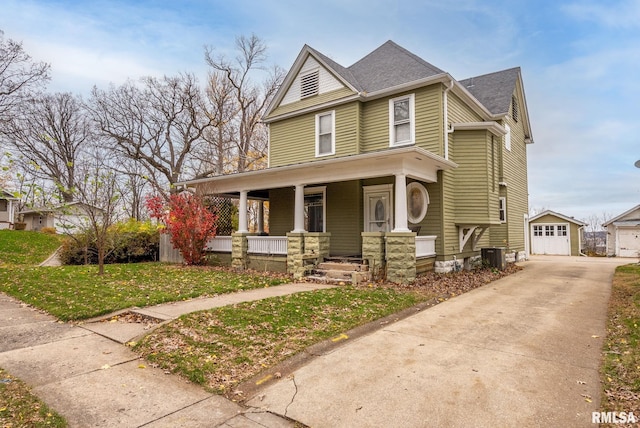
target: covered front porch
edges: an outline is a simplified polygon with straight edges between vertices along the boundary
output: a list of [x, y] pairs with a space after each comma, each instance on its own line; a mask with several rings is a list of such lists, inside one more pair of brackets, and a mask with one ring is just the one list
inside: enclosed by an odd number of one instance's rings
[[[210, 244], [210, 250], [225, 257], [227, 261], [237, 268], [251, 267], [261, 269], [277, 262], [282, 267], [269, 270], [285, 270], [297, 277], [304, 276], [311, 266], [330, 256], [361, 257], [374, 269], [384, 269], [388, 280], [396, 282], [412, 281], [420, 267], [419, 259], [436, 256], [437, 228], [428, 226], [428, 218], [423, 220], [428, 202], [427, 187], [437, 182], [438, 171], [456, 167], [453, 163], [415, 146], [339, 158], [326, 159], [305, 164], [287, 166], [180, 183], [202, 195], [218, 195], [238, 199], [238, 228], [231, 236], [217, 236]], [[423, 215], [417, 223], [409, 195], [419, 184], [426, 196]], [[259, 207], [254, 215], [254, 227], [249, 228], [249, 204]], [[265, 224], [263, 203], [269, 201], [268, 224]]]

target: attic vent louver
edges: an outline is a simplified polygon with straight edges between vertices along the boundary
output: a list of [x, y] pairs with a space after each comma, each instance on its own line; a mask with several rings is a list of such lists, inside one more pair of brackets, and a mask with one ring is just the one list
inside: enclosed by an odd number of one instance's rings
[[514, 96], [512, 96], [512, 117], [515, 122], [518, 122], [519, 110], [518, 101], [516, 97]]
[[301, 99], [304, 98], [315, 95], [319, 94], [319, 70], [316, 70], [301, 76]]

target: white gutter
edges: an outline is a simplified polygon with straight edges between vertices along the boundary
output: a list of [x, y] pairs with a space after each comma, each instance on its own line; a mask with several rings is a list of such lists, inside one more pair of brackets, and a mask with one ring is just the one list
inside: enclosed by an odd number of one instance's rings
[[454, 128], [449, 129], [448, 120], [448, 92], [453, 88], [454, 84], [454, 80], [450, 77], [449, 85], [445, 89], [443, 93], [443, 131], [444, 153], [444, 157], [447, 161], [450, 158], [448, 153], [449, 149], [449, 144], [448, 140], [449, 134], [454, 133]]
[[579, 255], [587, 257], [587, 255], [582, 252], [582, 235], [581, 231], [583, 230], [585, 226], [580, 226], [578, 229], [578, 243]]

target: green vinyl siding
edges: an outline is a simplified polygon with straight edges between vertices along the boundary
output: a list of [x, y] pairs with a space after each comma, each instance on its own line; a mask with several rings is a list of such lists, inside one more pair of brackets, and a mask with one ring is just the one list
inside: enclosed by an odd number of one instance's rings
[[443, 146], [442, 141], [443, 129], [442, 106], [442, 85], [438, 84], [419, 89], [415, 92], [416, 124], [416, 145], [424, 149], [441, 156], [443, 155]]
[[[359, 106], [357, 101], [326, 110], [318, 111], [276, 122], [270, 123], [270, 166], [272, 167], [310, 162], [316, 160], [353, 155], [359, 153]], [[316, 114], [333, 111], [335, 111], [335, 155], [329, 156], [316, 157], [315, 124]]]
[[389, 99], [411, 94], [415, 94], [415, 131], [416, 145], [433, 153], [442, 155], [442, 86], [438, 84], [418, 89], [414, 91], [393, 95], [393, 97], [383, 98], [364, 103], [362, 107], [362, 152], [368, 152], [389, 149]]
[[362, 109], [362, 142], [363, 152], [368, 152], [389, 149], [389, 102], [387, 98], [382, 99], [374, 100], [363, 104]]
[[454, 138], [455, 156], [452, 160], [459, 165], [455, 172], [455, 223], [460, 224], [472, 225], [487, 224], [498, 224], [499, 220], [497, 187], [493, 185], [494, 178], [492, 174], [493, 169], [491, 155], [491, 134], [486, 131], [457, 131]]
[[[524, 141], [525, 137], [522, 117], [517, 123], [508, 114], [502, 123], [509, 125], [511, 134], [511, 151], [505, 149], [503, 140], [501, 143], [502, 173], [500, 181], [506, 183], [506, 187], [502, 188], [501, 191], [507, 199], [507, 224], [501, 227], [506, 227], [506, 233], [499, 237], [498, 245], [508, 244], [510, 249], [516, 251], [524, 251], [524, 236], [525, 232], [524, 215], [528, 213], [527, 151], [527, 146]], [[518, 100], [520, 107], [524, 101]]]
[[330, 251], [331, 256], [342, 256], [357, 255], [361, 254], [362, 208], [362, 198], [361, 187], [359, 181], [348, 181], [350, 182], [331, 183], [327, 185], [327, 192], [326, 196], [327, 200], [327, 220], [326, 218], [327, 232], [331, 232]]
[[451, 92], [448, 92], [448, 119], [449, 123], [478, 122], [485, 120], [475, 112], [461, 100], [458, 96]]
[[[326, 231], [331, 233], [330, 244], [330, 255], [357, 255], [361, 253], [362, 209], [362, 200], [361, 187], [359, 181], [351, 181], [347, 182], [331, 183], [326, 185]], [[295, 193], [293, 188], [284, 188], [280, 189], [271, 189], [270, 196], [269, 230], [271, 236], [283, 236], [294, 229], [294, 199]], [[318, 184], [309, 187], [323, 186], [323, 184]]]
[[343, 88], [337, 90], [314, 96], [303, 99], [303, 100], [284, 105], [281, 105], [272, 111], [266, 119], [270, 119], [280, 115], [290, 113], [326, 103], [339, 100], [356, 94], [348, 88]]
[[269, 191], [269, 234], [273, 236], [284, 236], [294, 229], [294, 187], [287, 188], [273, 189]]

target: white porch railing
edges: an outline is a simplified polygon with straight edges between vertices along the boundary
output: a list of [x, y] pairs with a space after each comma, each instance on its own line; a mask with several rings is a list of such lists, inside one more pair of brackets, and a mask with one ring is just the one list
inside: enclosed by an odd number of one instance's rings
[[435, 246], [435, 241], [438, 236], [417, 236], [415, 239], [416, 257], [418, 258], [423, 257], [434, 256], [436, 255]]
[[232, 253], [232, 236], [215, 236], [214, 238], [209, 240], [206, 248], [208, 251]]
[[248, 253], [259, 254], [266, 254], [287, 255], [287, 236], [248, 236]]

